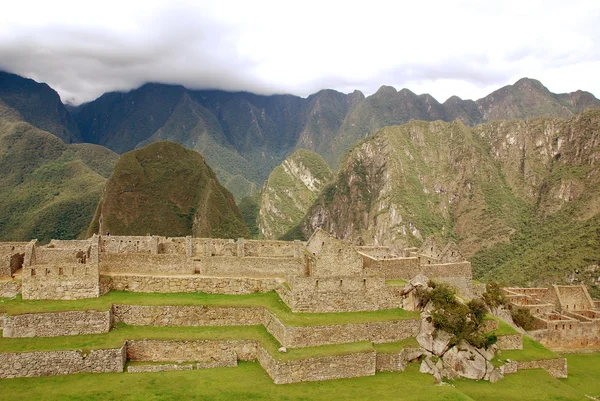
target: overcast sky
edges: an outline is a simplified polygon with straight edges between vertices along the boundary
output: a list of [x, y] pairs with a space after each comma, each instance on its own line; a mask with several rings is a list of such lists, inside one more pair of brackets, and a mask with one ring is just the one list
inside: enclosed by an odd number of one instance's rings
[[287, 93], [305, 96], [327, 87], [348, 93], [358, 88], [368, 96], [384, 84], [430, 94], [441, 102], [454, 94], [464, 99], [477, 99], [522, 77], [537, 78], [553, 92], [569, 92], [579, 89], [588, 90], [600, 98], [600, 1], [442, 1], [347, 1], [307, 0], [290, 2], [284, 0], [220, 1], [106, 0], [102, 2], [49, 0], [39, 1], [18, 0], [4, 3], [0, 17], [0, 68], [47, 83], [59, 92], [64, 102], [79, 103], [92, 100], [107, 91], [133, 89], [148, 81], [181, 84], [187, 87], [251, 91], [264, 94]]

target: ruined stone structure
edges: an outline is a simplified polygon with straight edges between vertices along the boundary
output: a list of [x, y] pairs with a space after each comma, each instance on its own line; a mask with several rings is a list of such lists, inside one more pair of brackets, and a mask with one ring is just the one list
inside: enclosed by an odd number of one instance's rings
[[4, 251], [3, 266], [9, 277], [22, 267], [22, 299], [58, 299], [67, 300], [97, 297], [111, 290], [121, 290], [139, 292], [200, 292], [220, 294], [240, 294], [276, 290], [294, 312], [334, 312], [388, 309], [402, 306], [401, 287], [386, 284], [386, 280], [408, 280], [421, 273], [434, 280], [446, 282], [456, 287], [460, 293], [468, 298], [473, 294], [470, 263], [462, 261], [457, 249], [451, 243], [442, 251], [438, 251], [433, 240], [428, 240], [421, 250], [410, 250], [401, 258], [384, 247], [354, 247], [351, 243], [337, 239], [318, 229], [307, 242], [232, 240], [201, 238], [171, 238], [155, 236], [94, 236], [87, 240], [54, 240], [44, 246], [39, 246], [35, 240], [28, 243], [0, 244], [0, 251]]
[[509, 302], [515, 306], [529, 309], [535, 319], [535, 329], [530, 332], [531, 336], [545, 345], [555, 348], [582, 347], [595, 347], [600, 345], [600, 312], [584, 285], [566, 286], [554, 285], [547, 288], [505, 288], [504, 292]]
[[[275, 290], [293, 312], [348, 312], [398, 308], [410, 304], [405, 284], [431, 279], [453, 285], [465, 299], [473, 296], [470, 263], [464, 261], [453, 243], [441, 249], [433, 239], [428, 239], [421, 249], [411, 248], [394, 254], [388, 247], [370, 246], [358, 247], [317, 230], [307, 242], [232, 240], [201, 238], [170, 238], [155, 236], [94, 236], [88, 240], [66, 241], [54, 240], [42, 247], [37, 242], [0, 244], [0, 271], [4, 272], [4, 280], [0, 282], [0, 296], [13, 296], [21, 292], [23, 299], [51, 299], [68, 300], [99, 297], [112, 290], [139, 292], [201, 292], [215, 294], [245, 294]], [[407, 347], [394, 352], [378, 352], [373, 349], [339, 355], [290, 360], [281, 357], [256, 340], [205, 340], [183, 341], [127, 340], [119, 348], [87, 351], [45, 351], [0, 353], [0, 377], [37, 376], [83, 372], [151, 372], [236, 366], [238, 361], [257, 360], [276, 384], [372, 375], [379, 371], [399, 371], [425, 351], [421, 348]], [[296, 326], [286, 324], [265, 307], [218, 307], [198, 305], [114, 305], [107, 311], [87, 310], [0, 316], [3, 337], [63, 336], [107, 333], [116, 324], [155, 326], [221, 326], [262, 325], [283, 348], [316, 347], [357, 342], [392, 343], [416, 337], [423, 325], [421, 319], [403, 319], [347, 324]], [[545, 309], [591, 319], [594, 304], [587, 294], [556, 286], [555, 295], [538, 290], [510, 295], [512, 300], [531, 298], [531, 305], [548, 304]], [[505, 367], [504, 375], [525, 368], [542, 367], [558, 377], [566, 376], [566, 364], [561, 360]], [[521, 335], [511, 335], [498, 341], [498, 349], [521, 349]], [[134, 362], [126, 368], [127, 360]]]

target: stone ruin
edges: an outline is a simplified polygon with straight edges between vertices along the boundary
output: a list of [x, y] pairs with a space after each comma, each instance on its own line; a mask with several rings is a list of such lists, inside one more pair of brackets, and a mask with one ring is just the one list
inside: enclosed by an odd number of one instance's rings
[[598, 303], [593, 300], [584, 285], [574, 285], [570, 286], [558, 285], [553, 285], [546, 288], [522, 288], [512, 287], [503, 289], [506, 297], [513, 306], [528, 309], [535, 318], [534, 327], [528, 334], [541, 343], [552, 348], [587, 348], [600, 346], [600, 312], [598, 308]]
[[[52, 240], [48, 245], [39, 245], [36, 240], [26, 243], [0, 243], [0, 296], [12, 297], [20, 293], [24, 299], [46, 299], [69, 300], [99, 297], [114, 289], [133, 292], [235, 294], [275, 291], [293, 312], [312, 313], [366, 311], [399, 308], [418, 311], [423, 308], [414, 289], [427, 286], [429, 279], [455, 287], [464, 300], [474, 296], [470, 263], [463, 260], [456, 245], [451, 243], [441, 248], [433, 238], [426, 240], [421, 248], [411, 248], [396, 252], [382, 246], [357, 246], [335, 238], [319, 229], [305, 242], [149, 236], [95, 236], [86, 240]], [[77, 311], [16, 315], [1, 319], [5, 337], [54, 336], [107, 333], [118, 322], [134, 325], [196, 326], [201, 325], [262, 325], [282, 345], [281, 349], [365, 341], [376, 343], [396, 342], [416, 336], [420, 346], [407, 348], [395, 353], [368, 352], [287, 362], [278, 361], [255, 341], [127, 341], [118, 349], [92, 351], [90, 355], [80, 355], [76, 351], [9, 353], [0, 354], [0, 377], [34, 376], [82, 372], [123, 371], [127, 360], [152, 361], [153, 365], [132, 368], [139, 370], [197, 369], [215, 366], [235, 366], [238, 360], [258, 360], [275, 382], [280, 383], [371, 375], [378, 371], [402, 371], [409, 361], [425, 356], [420, 369], [439, 378], [460, 376], [493, 381], [519, 369], [542, 367], [558, 378], [566, 375], [566, 363], [562, 360], [529, 365], [513, 364], [494, 369], [488, 362], [494, 350], [484, 352], [462, 344], [449, 350], [425, 318], [323, 326], [287, 326], [265, 308], [224, 308], [200, 306], [153, 306], [113, 305], [109, 311]], [[586, 304], [567, 290], [561, 290], [558, 300], [564, 300], [563, 315], [592, 319], [597, 317], [588, 299]], [[182, 365], [171, 363], [176, 352], [193, 357], [198, 363]], [[520, 334], [517, 338], [499, 345], [499, 349], [518, 349], [522, 344]], [[435, 359], [443, 355], [446, 365]]]

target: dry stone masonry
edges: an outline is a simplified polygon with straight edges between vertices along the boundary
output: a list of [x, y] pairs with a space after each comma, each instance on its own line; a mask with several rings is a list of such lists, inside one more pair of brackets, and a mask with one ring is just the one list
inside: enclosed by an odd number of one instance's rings
[[[426, 240], [421, 248], [411, 248], [396, 253], [382, 246], [355, 246], [317, 229], [307, 242], [266, 241], [146, 236], [94, 236], [87, 240], [63, 241], [57, 239], [42, 247], [34, 240], [28, 243], [0, 243], [0, 296], [13, 297], [20, 293], [25, 300], [53, 299], [68, 300], [99, 297], [113, 290], [134, 292], [236, 294], [276, 291], [293, 312], [311, 313], [369, 311], [398, 308], [418, 309], [412, 292], [431, 279], [453, 285], [465, 299], [472, 298], [478, 289], [473, 289], [470, 262], [465, 262], [453, 242], [441, 249], [433, 238]], [[416, 337], [421, 346], [404, 348], [396, 352], [379, 353], [374, 350], [294, 360], [268, 350], [257, 340], [127, 340], [119, 349], [43, 351], [0, 354], [0, 376], [5, 378], [95, 372], [124, 372], [128, 360], [127, 372], [155, 372], [237, 366], [238, 361], [258, 360], [276, 384], [374, 375], [378, 371], [403, 371], [408, 362], [424, 357], [421, 369], [440, 377], [468, 377], [495, 381], [519, 369], [544, 368], [556, 377], [566, 377], [566, 361], [562, 359], [527, 362], [510, 362], [498, 368], [489, 364], [494, 352], [474, 349], [467, 344], [449, 349], [444, 333], [435, 335], [424, 320], [406, 319], [362, 323], [298, 326], [288, 325], [265, 307], [223, 307], [196, 305], [160, 305], [150, 306], [115, 304], [106, 311], [89, 310], [23, 314], [0, 317], [4, 337], [42, 337], [108, 333], [117, 322], [135, 326], [263, 326], [281, 346], [280, 354], [288, 349], [360, 342], [390, 343]], [[568, 341], [588, 344], [598, 342], [600, 313], [584, 287], [555, 286], [548, 289], [505, 289], [512, 304], [530, 308], [537, 316], [538, 329], [530, 334], [550, 345]], [[522, 334], [501, 337], [494, 349], [523, 349]], [[498, 329], [497, 321], [489, 321], [485, 331]]]

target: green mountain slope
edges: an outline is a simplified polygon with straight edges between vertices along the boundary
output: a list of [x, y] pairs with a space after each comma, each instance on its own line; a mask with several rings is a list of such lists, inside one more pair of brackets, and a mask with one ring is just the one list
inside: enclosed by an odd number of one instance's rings
[[432, 121], [437, 120], [452, 121], [459, 119], [469, 126], [493, 120], [537, 117], [569, 117], [586, 109], [600, 107], [600, 101], [589, 93], [580, 91], [568, 94], [553, 94], [537, 81], [525, 78], [476, 101], [452, 97], [442, 104], [428, 94], [418, 95], [407, 89], [398, 90], [384, 85], [373, 95], [366, 97], [358, 91], [348, 94], [325, 89], [305, 99], [289, 95], [262, 96], [244, 92], [231, 93], [222, 91], [191, 91], [180, 86], [148, 84], [126, 93], [108, 93], [96, 100], [72, 110], [85, 141], [102, 145], [121, 153], [161, 140], [171, 140], [201, 152], [227, 188], [239, 199], [246, 195], [251, 195], [262, 186], [271, 171], [296, 149], [302, 148], [314, 151], [322, 156], [332, 169], [337, 169], [345, 153], [356, 143], [386, 126], [403, 124], [415, 120]]
[[279, 238], [291, 228], [299, 223], [319, 193], [332, 177], [332, 173], [323, 158], [317, 154], [307, 150], [301, 149], [291, 155], [272, 171], [261, 192], [258, 228], [262, 237], [269, 239]]
[[2, 192], [0, 199], [0, 241], [27, 241], [33, 238], [46, 242], [53, 238], [66, 239], [76, 238], [85, 232], [100, 197], [106, 181], [117, 159], [117, 155], [105, 148], [88, 144], [67, 145], [55, 136], [14, 118], [0, 118], [0, 185]]
[[401, 247], [420, 244], [425, 237], [432, 235], [456, 241], [464, 255], [471, 258], [477, 278], [501, 280], [513, 284], [534, 284], [583, 281], [595, 287], [600, 272], [600, 225], [600, 171], [597, 165], [600, 158], [600, 110], [594, 110], [566, 119], [539, 118], [531, 120], [499, 121], [470, 128], [459, 122], [414, 122], [401, 126], [388, 127], [358, 144], [348, 153], [334, 181], [324, 189], [295, 231], [307, 236], [320, 226], [342, 238], [347, 238], [357, 243], [370, 243]]
[[20, 114], [22, 120], [42, 130], [52, 133], [67, 143], [78, 142], [82, 141], [77, 125], [61, 101], [59, 95], [46, 84], [38, 83], [33, 80], [24, 78], [17, 75], [0, 71], [0, 100]]
[[120, 157], [110, 178], [87, 234], [108, 231], [112, 234], [123, 235], [141, 235], [152, 234], [168, 236], [185, 236], [231, 238], [248, 237], [248, 230], [231, 194], [219, 184], [215, 174], [198, 152], [186, 149], [176, 142], [155, 142], [143, 148], [126, 153]]

